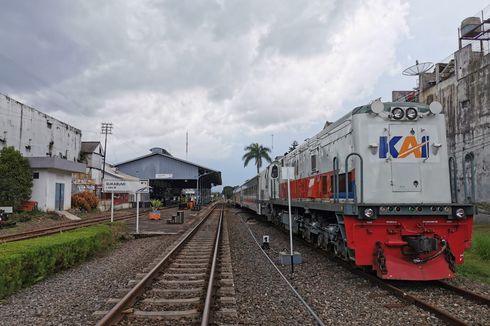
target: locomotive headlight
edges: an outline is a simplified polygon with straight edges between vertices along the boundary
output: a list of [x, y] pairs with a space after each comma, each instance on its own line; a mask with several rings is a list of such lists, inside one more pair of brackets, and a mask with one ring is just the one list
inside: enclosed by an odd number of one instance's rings
[[406, 110], [406, 116], [409, 120], [413, 120], [417, 118], [418, 114], [416, 109], [411, 107]]
[[372, 218], [374, 215], [374, 210], [371, 208], [366, 208], [364, 211], [364, 216], [367, 218]]
[[465, 215], [464, 209], [462, 208], [458, 208], [455, 213], [456, 217], [461, 218], [463, 218]]
[[394, 119], [399, 120], [403, 118], [404, 116], [404, 110], [399, 107], [397, 107], [392, 110], [392, 114]]

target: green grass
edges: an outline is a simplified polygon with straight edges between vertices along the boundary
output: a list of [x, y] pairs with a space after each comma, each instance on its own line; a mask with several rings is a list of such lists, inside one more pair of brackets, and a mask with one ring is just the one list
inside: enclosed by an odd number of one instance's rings
[[465, 253], [465, 263], [458, 266], [458, 271], [461, 275], [490, 284], [490, 225], [475, 225], [474, 230], [472, 244], [472, 248]]
[[67, 269], [91, 258], [97, 254], [109, 248], [117, 241], [121, 231], [121, 225], [116, 223], [112, 225], [98, 225], [54, 235], [27, 240], [0, 244], [0, 299], [5, 297], [24, 287], [31, 285], [59, 271]]

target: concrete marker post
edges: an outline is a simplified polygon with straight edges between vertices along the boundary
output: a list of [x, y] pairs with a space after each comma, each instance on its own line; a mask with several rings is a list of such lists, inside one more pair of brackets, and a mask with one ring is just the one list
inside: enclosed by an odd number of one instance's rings
[[136, 207], [136, 234], [139, 234], [139, 193], [137, 192], [135, 192], [136, 198]]
[[114, 192], [112, 192], [111, 195], [111, 223], [114, 222]]

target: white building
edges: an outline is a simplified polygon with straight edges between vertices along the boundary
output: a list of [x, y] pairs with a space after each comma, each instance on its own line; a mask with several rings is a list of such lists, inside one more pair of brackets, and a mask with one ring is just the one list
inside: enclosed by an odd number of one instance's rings
[[45, 211], [63, 211], [71, 208], [72, 182], [72, 173], [76, 173], [85, 172], [85, 164], [73, 162], [55, 157], [28, 157], [33, 173], [33, 185], [31, 199], [36, 201], [39, 209]]
[[33, 172], [33, 186], [31, 200], [37, 202], [39, 210], [64, 210], [71, 207], [72, 180], [72, 173], [85, 172], [85, 164], [78, 163], [81, 147], [81, 134], [80, 130], [0, 93], [0, 149], [11, 146], [18, 150], [23, 156], [28, 158]]
[[0, 93], [0, 149], [6, 146], [12, 146], [18, 150], [25, 157], [57, 157], [75, 162], [79, 159], [79, 155], [81, 147], [81, 130], [69, 125]]

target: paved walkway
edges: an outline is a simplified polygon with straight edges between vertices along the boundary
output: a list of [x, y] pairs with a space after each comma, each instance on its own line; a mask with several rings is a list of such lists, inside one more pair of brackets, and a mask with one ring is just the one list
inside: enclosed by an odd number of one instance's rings
[[[167, 220], [177, 213], [178, 208], [172, 208], [170, 209], [161, 211], [161, 220], [150, 220], [147, 213], [140, 214], [139, 221], [139, 234], [144, 235], [153, 235], [178, 234], [188, 229], [191, 224], [195, 221], [198, 215], [202, 216], [206, 208], [204, 208], [200, 211], [184, 210], [184, 224], [168, 224]], [[128, 228], [130, 233], [134, 234], [136, 230], [136, 219], [134, 218], [127, 220]]]

